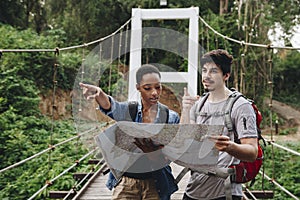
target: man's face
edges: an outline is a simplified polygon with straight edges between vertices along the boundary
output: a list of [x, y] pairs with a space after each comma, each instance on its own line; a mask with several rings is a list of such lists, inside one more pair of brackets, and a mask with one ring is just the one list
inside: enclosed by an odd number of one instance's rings
[[157, 73], [151, 73], [143, 75], [141, 82], [136, 86], [138, 91], [140, 92], [144, 105], [145, 104], [149, 106], [157, 104], [158, 101], [162, 90], [162, 88], [159, 76]]
[[225, 81], [229, 78], [229, 74], [225, 75], [224, 76], [222, 71], [215, 63], [211, 62], [210, 63], [206, 63], [202, 68], [202, 83], [206, 91], [214, 91], [224, 87]]

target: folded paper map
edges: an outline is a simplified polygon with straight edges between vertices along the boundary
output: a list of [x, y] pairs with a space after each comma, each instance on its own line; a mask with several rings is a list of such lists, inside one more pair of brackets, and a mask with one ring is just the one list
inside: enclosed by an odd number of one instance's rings
[[[150, 124], [130, 122], [117, 122], [95, 137], [97, 143], [106, 162], [117, 179], [125, 172], [136, 173], [142, 173], [157, 170], [162, 168], [171, 162], [174, 162], [185, 167], [195, 170], [216, 166], [218, 158], [218, 152], [214, 147], [214, 142], [208, 138], [211, 136], [216, 136], [221, 134], [224, 127], [223, 125], [211, 125], [189, 124]], [[146, 138], [153, 141], [154, 144], [163, 145], [163, 148], [150, 153], [144, 153], [134, 144], [135, 138]]]

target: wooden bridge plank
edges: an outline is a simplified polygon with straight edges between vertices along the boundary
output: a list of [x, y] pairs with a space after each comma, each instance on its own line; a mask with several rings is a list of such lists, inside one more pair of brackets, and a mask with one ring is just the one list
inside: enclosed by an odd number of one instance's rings
[[[102, 200], [111, 199], [112, 191], [106, 188], [105, 184], [107, 180], [108, 176], [108, 174], [105, 175], [101, 174], [95, 178], [91, 183], [89, 186], [78, 199], [81, 200]], [[177, 200], [182, 199], [185, 187], [187, 183], [187, 179], [189, 178], [189, 173], [187, 173], [182, 179], [179, 183], [179, 190], [171, 196], [172, 200]], [[176, 177], [183, 167], [173, 163], [171, 163], [172, 170]]]
[[[108, 176], [108, 174], [104, 175], [103, 174], [99, 174], [90, 184], [88, 187], [77, 199], [82, 200], [109, 200], [111, 199], [112, 191], [106, 188], [105, 184], [107, 180]], [[179, 186], [179, 190], [172, 195], [171, 198], [173, 200], [181, 200], [185, 191], [186, 186], [190, 177], [190, 173], [188, 172], [181, 180], [178, 185]], [[183, 168], [183, 167], [180, 166], [174, 163], [171, 163], [172, 170], [175, 177], [180, 173]], [[257, 191], [252, 191], [261, 198], [267, 198], [265, 197], [273, 198], [273, 194], [271, 192], [267, 191], [262, 196], [261, 192]]]

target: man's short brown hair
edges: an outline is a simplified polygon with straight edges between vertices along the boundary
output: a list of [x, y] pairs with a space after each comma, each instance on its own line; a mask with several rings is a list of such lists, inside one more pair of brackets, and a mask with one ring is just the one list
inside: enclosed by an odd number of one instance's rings
[[204, 54], [200, 60], [200, 64], [202, 68], [206, 63], [215, 63], [222, 71], [224, 75], [231, 72], [231, 65], [233, 62], [233, 56], [229, 54], [226, 50], [220, 49], [216, 49], [218, 50], [213, 50]]

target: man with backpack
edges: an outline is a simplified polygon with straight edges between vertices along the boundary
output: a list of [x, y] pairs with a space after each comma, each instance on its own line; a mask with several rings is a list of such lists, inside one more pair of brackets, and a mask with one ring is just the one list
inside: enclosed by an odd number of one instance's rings
[[[229, 78], [233, 57], [225, 50], [217, 49], [204, 54], [200, 61], [201, 67], [202, 83], [207, 94], [201, 98], [190, 96], [185, 87], [182, 103], [182, 108], [181, 123], [193, 123], [213, 125], [220, 125], [224, 123], [225, 127], [222, 133], [218, 133], [219, 136], [209, 138], [215, 142], [215, 147], [219, 152], [219, 157], [217, 165], [218, 168], [229, 168], [240, 163], [240, 161], [245, 161], [252, 162], [256, 160], [258, 151], [257, 131], [256, 122], [256, 116], [250, 102], [243, 98], [236, 99], [230, 111], [230, 118], [234, 131], [229, 131], [225, 119], [228, 100], [233, 92], [226, 87], [226, 82]], [[187, 186], [183, 199], [186, 200], [197, 200], [201, 199], [220, 200], [231, 199], [238, 200], [242, 199], [242, 184], [229, 180], [229, 188], [228, 185], [228, 180], [220, 177], [206, 174], [199, 171], [192, 170], [190, 179]]]
[[[140, 123], [158, 123], [179, 124], [179, 115], [174, 111], [169, 109], [164, 105], [159, 102], [162, 89], [161, 80], [161, 75], [158, 69], [154, 66], [149, 64], [145, 64], [138, 69], [136, 73], [136, 89], [140, 92], [141, 100], [137, 102], [117, 102], [113, 97], [109, 96], [99, 87], [92, 85], [80, 83], [81, 88], [82, 87], [84, 96], [88, 99], [95, 99], [100, 106], [100, 110], [113, 119], [117, 121], [132, 121]], [[140, 200], [144, 199], [151, 200], [155, 200], [159, 199], [164, 200], [169, 200], [172, 193], [179, 189], [171, 172], [171, 169], [169, 165], [163, 165], [162, 169], [156, 169], [153, 171], [148, 171], [135, 173], [131, 171], [124, 173], [122, 178], [118, 183], [112, 173], [109, 174], [109, 178], [107, 182], [107, 186], [110, 190], [114, 188], [112, 199], [121, 199]], [[147, 153], [159, 150], [162, 147], [156, 145], [151, 141], [145, 139], [143, 140], [136, 140], [135, 144], [146, 153]], [[145, 162], [143, 166], [148, 167], [146, 163], [159, 162], [160, 157], [147, 156], [142, 158]]]

